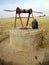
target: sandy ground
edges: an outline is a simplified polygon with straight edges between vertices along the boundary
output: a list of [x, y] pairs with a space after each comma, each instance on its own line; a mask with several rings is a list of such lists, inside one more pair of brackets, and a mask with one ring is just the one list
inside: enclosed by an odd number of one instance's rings
[[[26, 48], [26, 51], [19, 51], [13, 48], [10, 44], [10, 38], [7, 38], [7, 39], [0, 43], [0, 58], [4, 59], [6, 62], [11, 62], [9, 61], [16, 63], [18, 64], [16, 65], [35, 65], [39, 63], [39, 62], [43, 63], [42, 62], [46, 60], [46, 61], [49, 60], [49, 46], [47, 46], [44, 48], [39, 48], [38, 50], [36, 49], [31, 48], [33, 49], [30, 48], [28, 51]], [[36, 59], [36, 57], [37, 57], [37, 58]]]

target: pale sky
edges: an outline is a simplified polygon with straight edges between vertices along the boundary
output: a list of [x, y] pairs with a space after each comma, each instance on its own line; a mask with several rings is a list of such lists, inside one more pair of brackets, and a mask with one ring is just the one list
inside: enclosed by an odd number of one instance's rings
[[[28, 9], [31, 8], [36, 11], [41, 11], [48, 16], [49, 16], [49, 0], [0, 0], [0, 18], [5, 17], [14, 17], [15, 16], [15, 12], [10, 12], [12, 13], [3, 11], [5, 9], [13, 9], [11, 10], [15, 9], [14, 10], [18, 7], [26, 9], [24, 8]], [[36, 15], [41, 15], [39, 14], [33, 14]], [[23, 15], [24, 15], [24, 14], [23, 13]]]

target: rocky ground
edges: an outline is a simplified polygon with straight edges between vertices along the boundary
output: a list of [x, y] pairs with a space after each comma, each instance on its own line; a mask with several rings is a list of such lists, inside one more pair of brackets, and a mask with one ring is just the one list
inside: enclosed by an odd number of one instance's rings
[[[48, 44], [49, 40], [49, 32], [44, 32], [46, 33], [42, 32], [44, 33], [43, 36], [43, 43], [42, 41], [43, 46], [40, 47], [36, 49], [32, 48], [27, 49], [29, 50], [26, 49], [26, 51], [19, 51], [12, 47], [9, 42], [10, 42], [10, 38], [5, 39], [5, 40], [0, 43], [0, 65], [49, 65], [49, 42]], [[45, 43], [46, 44], [44, 44], [44, 43]]]

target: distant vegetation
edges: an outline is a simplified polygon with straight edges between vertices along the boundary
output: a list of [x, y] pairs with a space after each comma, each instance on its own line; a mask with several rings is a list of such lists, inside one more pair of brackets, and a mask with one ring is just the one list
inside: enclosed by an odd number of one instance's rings
[[47, 15], [45, 14], [43, 15], [39, 15], [39, 17], [43, 17]]

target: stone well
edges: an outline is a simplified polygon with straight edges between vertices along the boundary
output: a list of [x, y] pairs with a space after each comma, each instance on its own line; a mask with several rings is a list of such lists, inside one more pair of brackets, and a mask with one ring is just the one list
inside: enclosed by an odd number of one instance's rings
[[22, 51], [32, 48], [36, 48], [40, 43], [41, 45], [42, 39], [42, 30], [40, 29], [34, 29], [30, 28], [26, 29], [17, 28], [15, 29], [10, 30], [10, 45], [12, 45], [14, 49], [15, 48], [17, 50]]

